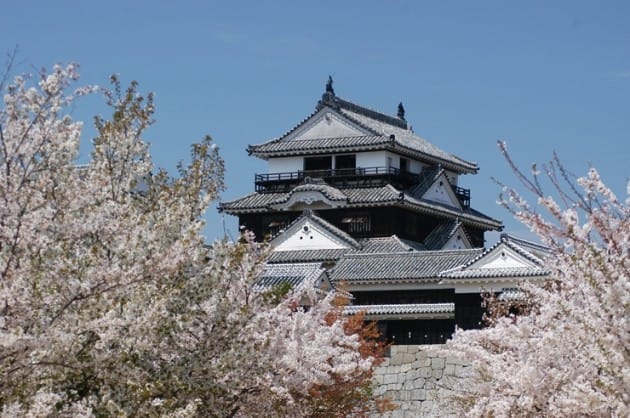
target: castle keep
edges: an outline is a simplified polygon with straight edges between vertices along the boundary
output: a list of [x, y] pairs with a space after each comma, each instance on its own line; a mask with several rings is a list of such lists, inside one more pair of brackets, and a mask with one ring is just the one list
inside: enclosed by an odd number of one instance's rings
[[259, 282], [265, 286], [286, 283], [296, 286], [309, 281], [324, 289], [343, 283], [352, 296], [346, 315], [367, 311], [367, 319], [377, 320], [382, 333], [396, 344], [441, 344], [450, 337], [456, 326], [466, 329], [481, 327], [482, 311], [480, 292], [485, 288], [509, 297], [520, 280], [544, 276], [541, 259], [544, 255], [543, 247], [504, 234], [498, 243], [484, 250], [484, 232], [503, 229], [500, 221], [473, 209], [470, 190], [463, 187], [462, 177], [478, 172], [478, 165], [444, 151], [414, 133], [406, 119], [403, 105], [399, 104], [396, 116], [385, 114], [337, 97], [330, 78], [324, 94], [310, 115], [278, 138], [248, 148], [248, 154], [268, 161], [268, 173], [255, 174], [254, 193], [220, 205], [220, 211], [238, 216], [240, 225], [253, 231], [257, 237], [270, 239], [272, 249]]

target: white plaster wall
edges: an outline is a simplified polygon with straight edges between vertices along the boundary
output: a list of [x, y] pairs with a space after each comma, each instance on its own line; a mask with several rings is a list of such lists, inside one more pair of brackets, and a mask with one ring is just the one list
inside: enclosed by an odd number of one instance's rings
[[303, 157], [282, 157], [278, 158], [272, 158], [268, 160], [268, 173], [292, 172], [300, 170], [303, 170]]
[[525, 267], [530, 267], [533, 265], [530, 263], [522, 260], [522, 258], [510, 250], [506, 248], [507, 249], [501, 249], [501, 251], [496, 251], [492, 256], [488, 257], [488, 261], [482, 264], [477, 263], [476, 267], [481, 267], [489, 269], [518, 268]]
[[[400, 161], [401, 155], [386, 151], [374, 151], [370, 152], [357, 153], [357, 167], [387, 167], [388, 158], [391, 158], [391, 163], [390, 167], [396, 168], [400, 168]], [[413, 160], [407, 157], [403, 157], [409, 161], [409, 170], [414, 173], [420, 173], [424, 165], [417, 160]]]
[[447, 250], [466, 249], [472, 248], [471, 244], [468, 241], [465, 235], [459, 229], [449, 240], [444, 246], [443, 249]]
[[451, 195], [446, 188], [451, 186], [445, 186], [444, 181], [446, 180], [442, 180], [444, 185], [440, 186], [438, 181], [436, 181], [426, 193], [423, 197], [427, 199], [446, 204], [452, 206], [458, 206], [458, 202], [454, 201]]
[[[356, 154], [356, 167], [385, 167], [387, 163], [387, 157], [389, 153], [385, 151], [374, 151], [370, 152], [364, 152]], [[398, 164], [394, 160], [393, 163]]]
[[293, 139], [298, 140], [343, 137], [349, 137], [363, 135], [361, 131], [350, 125], [342, 121], [332, 113], [327, 112], [311, 123], [304, 127], [294, 135]]
[[446, 174], [451, 184], [457, 186], [458, 184], [458, 175], [455, 173], [451, 171], [446, 171]]
[[[275, 249], [278, 250], [302, 250], [325, 249], [339, 249], [347, 247], [323, 231], [312, 224], [307, 222], [294, 233], [278, 244]], [[305, 226], [307, 230], [305, 231]]]

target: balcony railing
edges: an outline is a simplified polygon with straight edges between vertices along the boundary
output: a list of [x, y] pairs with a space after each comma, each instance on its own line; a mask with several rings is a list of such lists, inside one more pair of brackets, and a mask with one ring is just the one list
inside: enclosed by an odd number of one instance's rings
[[358, 168], [331, 169], [315, 170], [303, 170], [299, 171], [261, 174], [255, 174], [255, 187], [257, 192], [284, 192], [289, 190], [295, 185], [303, 181], [307, 178], [320, 178], [333, 185], [345, 187], [364, 187], [389, 183], [400, 188], [405, 188], [417, 182], [419, 177], [415, 174], [404, 171], [394, 167], [362, 167]]
[[[309, 170], [260, 174], [255, 174], [255, 191], [260, 192], [288, 192], [296, 185], [302, 182], [307, 178], [316, 178], [323, 179], [329, 184], [339, 187], [364, 187], [391, 184], [398, 188], [404, 189], [419, 182], [419, 178], [417, 174], [404, 171], [394, 167], [362, 167], [356, 168]], [[452, 189], [464, 208], [470, 208], [470, 190], [451, 185]]]
[[464, 208], [469, 208], [470, 206], [470, 189], [466, 189], [456, 186], [451, 185], [451, 187], [461, 203]]

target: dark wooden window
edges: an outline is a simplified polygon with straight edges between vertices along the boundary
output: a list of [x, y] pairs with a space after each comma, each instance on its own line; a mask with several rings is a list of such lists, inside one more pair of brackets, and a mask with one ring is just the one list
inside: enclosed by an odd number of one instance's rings
[[340, 170], [350, 170], [356, 168], [356, 154], [350, 154], [348, 155], [339, 155], [335, 157], [335, 169]]
[[484, 326], [482, 318], [485, 310], [482, 305], [482, 297], [476, 293], [471, 294], [456, 294], [455, 300], [456, 304], [455, 319], [457, 326], [463, 329], [476, 329], [481, 328]]
[[405, 212], [403, 220], [404, 224], [403, 229], [407, 237], [414, 239], [418, 238], [417, 237], [418, 231], [417, 232], [418, 227], [417, 222], [418, 218], [416, 214], [411, 212]]
[[342, 218], [341, 223], [343, 228], [347, 232], [353, 234], [363, 234], [371, 232], [371, 224], [370, 215], [366, 213], [361, 213], [359, 214], [351, 214], [349, 216]]
[[266, 235], [274, 236], [281, 232], [288, 224], [292, 222], [295, 217], [288, 214], [275, 214], [270, 216], [263, 216], [262, 221], [263, 234]]
[[332, 156], [320, 156], [316, 157], [304, 157], [304, 170], [307, 171], [324, 170], [328, 170], [332, 169]]

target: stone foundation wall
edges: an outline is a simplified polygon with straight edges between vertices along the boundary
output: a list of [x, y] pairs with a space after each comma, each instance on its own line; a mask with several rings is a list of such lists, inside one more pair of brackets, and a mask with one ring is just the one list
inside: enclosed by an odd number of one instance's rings
[[451, 389], [457, 380], [471, 371], [470, 366], [467, 362], [438, 355], [433, 352], [438, 346], [399, 345], [390, 347], [390, 356], [376, 369], [374, 378], [377, 386], [374, 394], [390, 398], [393, 402], [399, 405], [399, 409], [384, 416], [394, 418], [444, 416], [444, 411], [440, 412], [436, 400], [453, 393]]

